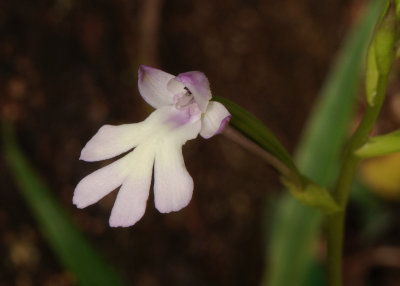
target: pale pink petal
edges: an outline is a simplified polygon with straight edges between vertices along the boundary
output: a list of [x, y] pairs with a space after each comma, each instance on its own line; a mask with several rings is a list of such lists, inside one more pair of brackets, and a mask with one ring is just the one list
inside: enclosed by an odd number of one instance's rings
[[211, 99], [211, 92], [209, 82], [206, 76], [202, 72], [196, 71], [192, 71], [190, 72], [182, 73], [178, 75], [175, 79], [176, 80], [183, 83], [189, 90], [193, 95], [195, 100], [199, 107], [202, 112], [205, 112], [210, 99]]
[[[128, 124], [116, 126], [108, 125], [103, 126], [89, 141], [82, 150], [80, 158], [81, 160], [90, 161], [97, 161], [111, 158], [121, 154], [135, 147], [140, 143], [146, 140], [151, 136], [158, 133], [163, 129], [169, 128], [167, 122], [180, 119], [186, 122], [188, 115], [176, 109], [172, 106], [166, 106], [155, 110], [155, 111], [150, 114], [146, 120], [142, 122], [133, 124]], [[173, 117], [180, 117], [177, 119]]]
[[167, 105], [171, 105], [175, 102], [173, 100], [174, 94], [170, 92], [167, 88], [168, 82], [175, 76], [160, 70], [148, 66], [140, 65], [138, 73], [138, 85], [139, 91], [144, 100], [149, 104], [155, 108], [158, 108]]
[[188, 140], [196, 138], [200, 130], [200, 119], [173, 131], [166, 137], [158, 148], [156, 153], [154, 171], [154, 187], [155, 205], [158, 210], [163, 213], [166, 213], [179, 210], [186, 206], [191, 200], [193, 189], [193, 181], [185, 166], [182, 154], [182, 145]]
[[219, 102], [211, 101], [208, 106], [206, 113], [202, 117], [202, 127], [200, 133], [203, 138], [207, 139], [213, 136], [222, 132], [228, 123], [231, 117], [231, 115], [227, 109]]
[[73, 203], [79, 208], [83, 208], [95, 203], [115, 189], [121, 185], [129, 171], [130, 153], [128, 155], [90, 174], [84, 178], [80, 181], [75, 189], [73, 199]]
[[97, 161], [111, 158], [121, 154], [135, 147], [148, 136], [149, 132], [147, 125], [143, 122], [139, 123], [119, 125], [119, 126], [106, 125], [102, 126], [99, 130], [82, 149], [80, 159], [87, 161]]
[[153, 164], [154, 162], [154, 147], [150, 144], [144, 144], [137, 147], [133, 152], [129, 174], [123, 183], [119, 192], [112, 210], [109, 222], [111, 227], [125, 227], [133, 225], [142, 217], [145, 211], [151, 182]]
[[155, 164], [155, 181], [154, 185], [155, 199], [155, 205], [158, 210], [163, 213], [166, 213], [179, 210], [186, 206], [191, 200], [193, 189], [193, 181], [186, 169], [183, 159], [181, 148], [181, 146], [171, 145], [168, 143], [163, 145], [157, 152]]

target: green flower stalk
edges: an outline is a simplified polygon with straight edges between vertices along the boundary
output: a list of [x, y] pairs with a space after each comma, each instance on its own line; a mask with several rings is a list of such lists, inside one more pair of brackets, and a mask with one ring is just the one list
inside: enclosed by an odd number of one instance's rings
[[342, 253], [345, 212], [351, 188], [360, 159], [356, 154], [356, 151], [367, 142], [369, 134], [374, 126], [380, 112], [385, 96], [386, 87], [389, 73], [395, 57], [395, 41], [397, 33], [396, 24], [396, 16], [394, 4], [390, 3], [384, 14], [368, 53], [366, 80], [366, 93], [368, 105], [364, 117], [356, 131], [351, 138], [347, 147], [342, 165], [336, 185], [333, 194], [334, 198], [343, 211], [328, 216], [327, 223], [328, 247], [327, 267], [328, 273], [328, 286], [338, 286], [342, 285], [342, 279], [341, 275], [342, 267]]

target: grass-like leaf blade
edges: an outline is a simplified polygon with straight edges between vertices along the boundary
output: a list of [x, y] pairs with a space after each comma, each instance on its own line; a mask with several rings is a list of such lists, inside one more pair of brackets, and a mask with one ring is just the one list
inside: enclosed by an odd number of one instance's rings
[[[329, 186], [334, 178], [337, 170], [338, 162], [349, 126], [358, 88], [362, 65], [374, 26], [382, 12], [384, 1], [371, 1], [365, 12], [364, 16], [348, 35], [339, 53], [336, 63], [328, 77], [306, 126], [297, 151], [297, 163], [301, 172], [322, 186]], [[314, 263], [313, 252], [318, 236], [322, 219], [322, 214], [297, 202], [292, 196], [285, 195], [277, 205], [275, 212], [271, 219], [273, 224], [269, 240], [267, 268], [264, 277], [263, 285], [273, 286], [310, 285], [324, 285], [325, 281], [321, 280], [322, 275], [316, 275], [315, 271], [323, 271]], [[320, 277], [320, 279], [312, 281], [309, 277]]]
[[58, 201], [53, 195], [36, 173], [17, 145], [12, 124], [3, 122], [2, 134], [5, 158], [11, 173], [22, 195], [35, 218], [44, 236], [53, 250], [60, 260], [63, 265], [73, 273], [77, 280], [79, 285], [90, 286], [96, 285], [103, 286], [113, 285], [114, 286], [120, 286], [125, 285], [121, 279], [84, 237], [75, 226], [71, 219]]
[[400, 152], [400, 130], [399, 130], [380, 136], [370, 137], [366, 143], [362, 147], [357, 150], [355, 154], [360, 157], [364, 158], [368, 158], [372, 157], [385, 155], [397, 152]]

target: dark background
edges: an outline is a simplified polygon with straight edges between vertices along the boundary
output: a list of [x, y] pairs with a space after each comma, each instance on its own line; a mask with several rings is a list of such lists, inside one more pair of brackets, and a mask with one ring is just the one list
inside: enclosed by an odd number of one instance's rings
[[[137, 88], [137, 71], [139, 63], [154, 66], [173, 74], [199, 69], [209, 77], [213, 94], [231, 99], [257, 115], [277, 136], [288, 150], [293, 152], [307, 116], [346, 32], [362, 11], [365, 2], [360, 0], [296, 0], [288, 1], [261, 0], [183, 1], [173, 0], [55, 1], [1, 0], [0, 6], [0, 116], [16, 123], [20, 143], [25, 153], [84, 233], [131, 285], [258, 285], [265, 266], [264, 226], [266, 222], [266, 201], [279, 194], [281, 189], [276, 172], [258, 158], [221, 135], [206, 141], [201, 138], [189, 142], [184, 146], [185, 163], [195, 182], [194, 196], [188, 207], [177, 213], [162, 215], [155, 210], [151, 194], [145, 215], [134, 227], [113, 229], [107, 225], [116, 192], [84, 210], [78, 210], [71, 203], [74, 188], [81, 178], [104, 164], [78, 161], [81, 148], [102, 125], [141, 122], [151, 110], [139, 95]], [[75, 285], [73, 276], [61, 266], [44, 239], [2, 160], [0, 160], [0, 285]], [[389, 129], [399, 121], [388, 111], [383, 127]], [[398, 271], [392, 268], [390, 275], [397, 277]]]

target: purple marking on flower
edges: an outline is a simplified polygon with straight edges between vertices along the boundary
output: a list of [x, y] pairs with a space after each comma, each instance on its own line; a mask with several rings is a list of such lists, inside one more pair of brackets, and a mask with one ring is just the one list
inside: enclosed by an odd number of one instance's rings
[[203, 113], [206, 112], [207, 106], [211, 98], [211, 92], [209, 82], [207, 78], [203, 73], [196, 71], [192, 71], [190, 72], [182, 73], [178, 75], [175, 79], [178, 81], [183, 83], [193, 95], [200, 109]]
[[225, 117], [221, 122], [220, 126], [215, 134], [220, 134], [224, 131], [230, 120], [232, 116], [233, 115], [229, 115]]
[[172, 127], [174, 128], [178, 128], [176, 127], [182, 126], [188, 123], [191, 119], [191, 115], [189, 109], [185, 109], [183, 110], [178, 110], [165, 120], [165, 124], [174, 126]]

